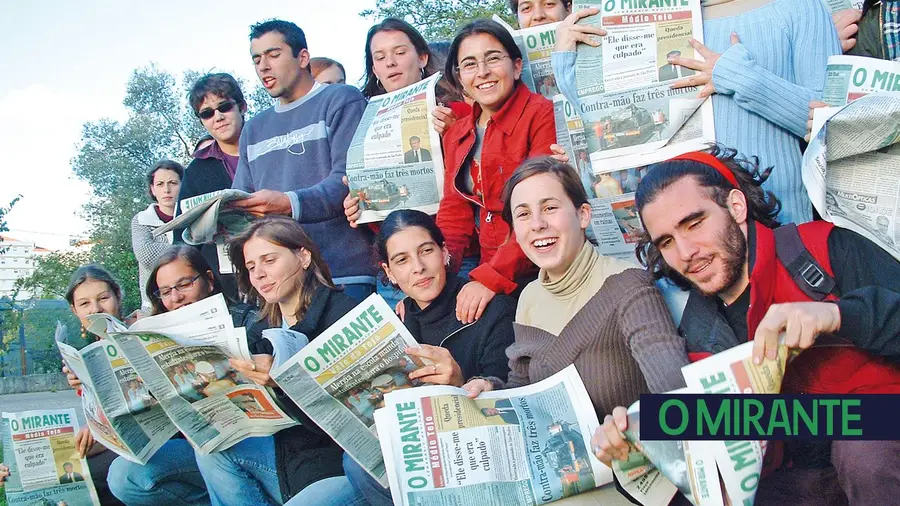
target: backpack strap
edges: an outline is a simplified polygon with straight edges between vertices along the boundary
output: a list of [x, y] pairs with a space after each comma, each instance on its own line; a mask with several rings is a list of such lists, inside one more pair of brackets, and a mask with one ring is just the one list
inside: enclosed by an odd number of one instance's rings
[[803, 243], [796, 225], [792, 223], [781, 226], [774, 230], [776, 252], [780, 261], [790, 274], [797, 286], [809, 297], [815, 301], [822, 301], [836, 289], [835, 279], [825, 271], [812, 255]]

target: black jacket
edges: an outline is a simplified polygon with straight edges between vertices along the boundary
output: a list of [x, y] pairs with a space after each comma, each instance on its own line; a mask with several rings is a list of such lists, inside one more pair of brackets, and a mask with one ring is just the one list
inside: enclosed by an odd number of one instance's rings
[[[176, 216], [181, 214], [180, 205], [181, 200], [216, 191], [231, 188], [232, 183], [223, 161], [213, 158], [194, 158], [186, 168], [179, 193], [176, 211]], [[236, 280], [234, 274], [220, 274], [217, 250], [215, 244], [205, 244], [199, 247], [202, 254], [212, 269], [218, 274], [223, 286], [223, 291], [229, 300], [239, 300]], [[182, 235], [183, 229], [175, 229], [174, 234], [174, 243], [183, 244]]]
[[509, 373], [509, 361], [505, 352], [515, 339], [513, 327], [515, 316], [516, 303], [513, 298], [500, 294], [496, 295], [488, 305], [481, 318], [472, 324], [465, 326], [455, 318], [456, 297], [466, 282], [458, 277], [449, 277], [443, 291], [426, 309], [420, 309], [416, 303], [409, 298], [404, 301], [406, 311], [404, 324], [420, 343], [447, 348], [461, 367], [465, 380], [475, 376], [494, 376], [506, 381]]
[[[310, 484], [325, 478], [343, 475], [341, 458], [342, 450], [329, 436], [302, 412], [280, 389], [276, 389], [276, 399], [284, 410], [302, 424], [275, 433], [276, 464], [281, 491], [285, 502]], [[341, 292], [321, 286], [313, 296], [311, 304], [303, 319], [290, 329], [302, 333], [311, 341], [357, 305], [353, 299]], [[271, 343], [261, 337], [262, 330], [274, 327], [264, 319], [248, 329], [248, 347], [252, 354], [273, 354]]]

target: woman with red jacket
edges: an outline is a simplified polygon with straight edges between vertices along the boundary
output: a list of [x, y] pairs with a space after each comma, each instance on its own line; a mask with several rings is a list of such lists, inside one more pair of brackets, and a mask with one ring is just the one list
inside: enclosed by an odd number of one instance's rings
[[496, 293], [510, 294], [515, 291], [519, 281], [537, 272], [515, 240], [509, 240], [509, 227], [501, 216], [501, 193], [505, 183], [520, 164], [530, 157], [551, 154], [550, 146], [556, 142], [552, 102], [528, 89], [520, 79], [523, 65], [521, 52], [508, 31], [495, 21], [477, 20], [462, 28], [450, 46], [445, 72], [446, 78], [474, 101], [472, 114], [457, 121], [443, 136], [444, 162], [444, 193], [437, 216], [437, 223], [445, 236], [453, 268], [457, 269], [467, 248], [477, 236], [481, 263], [469, 273], [470, 282], [459, 292], [457, 299], [457, 318], [464, 323], [476, 321]]

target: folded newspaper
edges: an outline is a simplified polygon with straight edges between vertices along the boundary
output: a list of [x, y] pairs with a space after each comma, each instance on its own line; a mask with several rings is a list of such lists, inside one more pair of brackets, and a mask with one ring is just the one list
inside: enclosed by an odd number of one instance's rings
[[80, 458], [76, 446], [75, 439], [80, 428], [74, 409], [38, 410], [15, 413], [3, 412], [0, 421], [0, 438], [3, 450], [2, 461], [11, 469], [5, 487], [0, 487], [0, 494], [5, 490], [8, 505], [48, 505], [91, 506], [100, 504], [93, 483], [86, 459]]
[[385, 397], [385, 408], [374, 413], [395, 506], [459, 504], [524, 505], [543, 504], [594, 489], [612, 481], [612, 471], [596, 459], [590, 449], [590, 440], [599, 423], [587, 392], [574, 365], [540, 382], [520, 388], [484, 393], [476, 399], [469, 399], [464, 389], [445, 386], [430, 386], [392, 392]]
[[440, 136], [431, 124], [432, 113], [436, 105], [435, 88], [442, 75], [437, 73], [419, 82], [397, 91], [373, 97], [369, 102], [352, 140], [347, 156], [346, 172], [351, 194], [359, 197], [362, 214], [359, 223], [382, 221], [391, 211], [399, 209], [416, 209], [431, 214], [436, 214], [443, 191], [444, 168]]
[[523, 56], [523, 66], [521, 79], [532, 92], [538, 93], [551, 100], [560, 93], [552, 70], [551, 57], [556, 38], [556, 30], [560, 23], [552, 23], [516, 30], [505, 22], [500, 16], [495, 15], [491, 18], [506, 28], [512, 35]]
[[373, 294], [335, 323], [281, 366], [272, 370], [270, 374], [286, 394], [368, 472], [386, 487], [388, 483], [375, 425], [374, 412], [383, 406], [387, 392], [418, 386], [420, 382], [409, 380], [408, 374], [426, 364], [421, 359], [408, 355], [404, 348], [420, 346], [381, 296]]
[[823, 219], [856, 232], [871, 240], [896, 258], [900, 260], [900, 180], [896, 176], [900, 166], [900, 63], [860, 57], [835, 56], [829, 59], [824, 101], [835, 107], [816, 109], [809, 146], [804, 154], [801, 175], [810, 200]]
[[221, 242], [226, 238], [237, 235], [249, 226], [252, 219], [250, 214], [225, 206], [227, 202], [249, 198], [250, 194], [240, 190], [224, 189], [193, 197], [180, 201], [179, 206], [181, 213], [166, 224], [154, 229], [153, 236], [157, 237], [175, 229], [184, 228], [182, 235], [184, 242], [191, 245], [197, 245], [216, 242]]
[[[282, 411], [266, 388], [252, 383], [230, 366], [229, 358], [251, 360], [244, 329], [234, 327], [223, 296], [219, 294], [173, 311], [139, 320], [129, 328], [109, 315], [91, 315], [90, 331], [111, 340], [124, 355], [146, 387], [178, 429], [201, 455], [223, 450], [248, 437], [270, 435], [282, 429], [296, 425], [295, 421]], [[110, 408], [101, 404], [105, 412]]]

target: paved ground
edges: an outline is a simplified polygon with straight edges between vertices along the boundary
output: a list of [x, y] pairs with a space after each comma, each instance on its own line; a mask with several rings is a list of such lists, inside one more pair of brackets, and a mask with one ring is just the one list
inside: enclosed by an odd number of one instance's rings
[[80, 423], [84, 423], [83, 413], [81, 407], [81, 400], [73, 390], [66, 390], [62, 391], [4, 395], [0, 395], [0, 412], [16, 412], [40, 409], [55, 409], [74, 408], [78, 416]]

